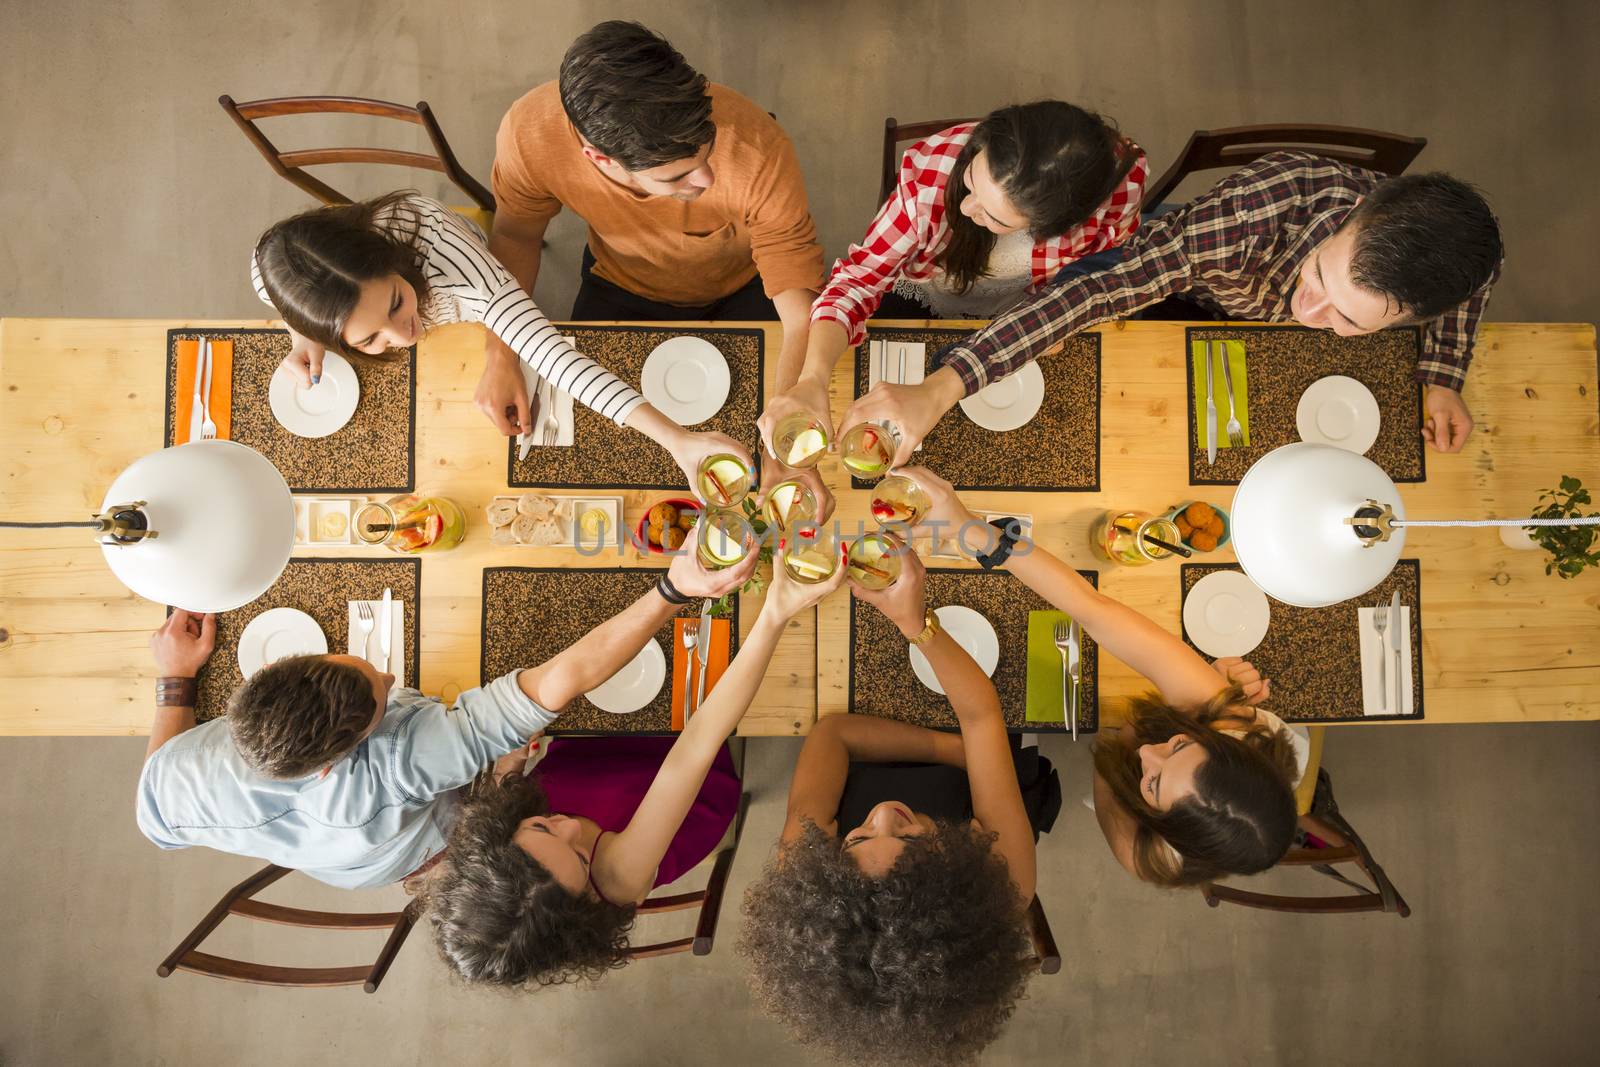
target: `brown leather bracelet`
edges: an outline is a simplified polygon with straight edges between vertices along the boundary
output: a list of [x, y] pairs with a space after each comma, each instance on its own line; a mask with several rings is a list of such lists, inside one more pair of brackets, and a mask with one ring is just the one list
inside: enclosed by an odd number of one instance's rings
[[197, 679], [193, 677], [179, 677], [169, 676], [156, 679], [156, 706], [161, 707], [195, 707], [197, 699]]

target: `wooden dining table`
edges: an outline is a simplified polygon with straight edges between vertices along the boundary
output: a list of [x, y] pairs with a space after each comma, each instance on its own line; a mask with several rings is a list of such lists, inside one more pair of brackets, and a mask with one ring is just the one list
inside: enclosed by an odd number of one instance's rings
[[[1565, 582], [1544, 574], [1544, 552], [1511, 550], [1489, 529], [1417, 528], [1408, 531], [1405, 555], [1419, 559], [1426, 576], [1421, 604], [1426, 723], [1563, 721], [1600, 717], [1600, 574]], [[274, 323], [0, 318], [0, 448], [5, 454], [0, 522], [83, 520], [100, 509], [106, 487], [129, 463], [162, 446], [167, 332], [179, 328], [259, 328]], [[86, 529], [0, 528], [0, 678], [8, 698], [0, 709], [0, 735], [136, 735], [150, 729], [154, 668], [146, 644], [165, 609], [130, 593], [115, 580]], [[1600, 412], [1594, 328], [1588, 325], [1485, 324], [1465, 395], [1478, 427], [1459, 455], [1428, 454], [1426, 481], [1398, 487], [1409, 517], [1439, 519], [1526, 516], [1564, 473], [1600, 480]], [[976, 511], [1029, 513], [1038, 542], [1082, 568], [1099, 568], [1101, 589], [1179, 633], [1180, 602], [1167, 567], [1116, 568], [1096, 560], [1089, 551], [1089, 524], [1109, 508], [1151, 510], [1184, 497], [1189, 487], [1184, 324], [1130, 322], [1101, 326], [1100, 481], [1096, 491], [975, 492], [963, 495]], [[472, 403], [484, 353], [481, 326], [457, 325], [432, 330], [419, 345], [416, 385], [416, 487], [453, 498], [469, 513], [469, 530], [461, 547], [423, 559], [419, 688], [446, 699], [480, 683], [482, 573], [487, 566], [604, 566], [573, 549], [491, 545], [482, 507], [507, 490], [506, 444]], [[805, 734], [820, 715], [848, 712], [849, 599], [842, 590], [791, 622], [739, 733], [749, 736]], [[1116, 722], [1127, 698], [1147, 688], [1145, 680], [1103, 650], [1098, 663], [1103, 722]], [[848, 527], [869, 519], [869, 492], [851, 487], [835, 455], [819, 468], [838, 499], [836, 517]], [[850, 358], [833, 376], [833, 411], [837, 417], [854, 396]], [[628, 526], [667, 492], [622, 491]], [[631, 550], [614, 558], [617, 566], [662, 565], [662, 559]], [[374, 549], [320, 547], [297, 554], [370, 556]], [[779, 349], [777, 324], [721, 324], [763, 329], [768, 353]], [[739, 616], [746, 631], [755, 618], [760, 598], [746, 596]], [[766, 396], [774, 390], [775, 359], [766, 361]], [[909, 327], [977, 327], [982, 323], [917, 323]], [[1226, 546], [1207, 559], [1233, 561]]]

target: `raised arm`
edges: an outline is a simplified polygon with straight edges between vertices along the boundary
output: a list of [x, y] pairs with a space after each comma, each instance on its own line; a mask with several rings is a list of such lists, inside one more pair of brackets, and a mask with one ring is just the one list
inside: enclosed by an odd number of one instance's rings
[[145, 756], [146, 761], [167, 741], [196, 725], [193, 689], [198, 672], [213, 651], [215, 639], [215, 617], [210, 614], [202, 615], [175, 608], [166, 621], [151, 637], [149, 642], [158, 673], [158, 701]]
[[779, 559], [774, 565], [774, 576], [761, 611], [749, 635], [743, 639], [738, 654], [676, 740], [627, 827], [594, 856], [593, 879], [607, 899], [641, 901], [651, 890], [659, 865], [699, 792], [718, 752], [749, 707], [784, 629], [795, 614], [817, 602], [842, 584], [844, 572], [842, 565], [833, 579], [810, 587], [789, 579]]
[[[985, 829], [997, 835], [995, 847], [1007, 863], [1012, 879], [1025, 900], [1033, 899], [1036, 885], [1036, 851], [1032, 828], [1024, 805], [999, 699], [993, 684], [969, 654], [942, 628], [920, 645], [942, 686], [960, 725], [960, 738], [975, 817]], [[908, 550], [899, 579], [886, 590], [870, 591], [854, 586], [853, 594], [881, 610], [909, 640], [923, 634], [925, 622], [924, 570], [919, 558]]]

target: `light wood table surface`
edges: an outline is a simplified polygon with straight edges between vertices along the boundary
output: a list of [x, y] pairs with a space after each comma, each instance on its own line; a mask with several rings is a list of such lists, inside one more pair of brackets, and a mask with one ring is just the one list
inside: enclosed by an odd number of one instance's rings
[[[1600, 719], [1600, 575], [1565, 582], [1543, 575], [1543, 553], [1506, 550], [1492, 529], [1411, 529], [1404, 554], [1422, 559], [1426, 723]], [[0, 486], [0, 519], [41, 522], [84, 518], [98, 509], [106, 486], [135, 458], [161, 447], [166, 332], [172, 328], [257, 326], [264, 323], [0, 319], [0, 446], [6, 458]], [[0, 530], [0, 680], [9, 696], [0, 714], [0, 734], [142, 734], [149, 730], [153, 668], [144, 642], [162, 618], [162, 607], [134, 597], [115, 581], [84, 530]], [[1479, 425], [1462, 454], [1428, 454], [1427, 482], [1399, 487], [1411, 518], [1523, 516], [1533, 509], [1538, 490], [1571, 473], [1594, 482], [1600, 474], [1600, 428], [1594, 330], [1589, 325], [1484, 325], [1466, 396]], [[1177, 579], [1170, 566], [1118, 570], [1098, 564], [1088, 550], [1088, 524], [1107, 507], [1153, 510], [1188, 494], [1183, 323], [1128, 323], [1102, 326], [1101, 492], [966, 493], [974, 509], [1031, 513], [1040, 543], [1081, 567], [1101, 569], [1101, 588], [1178, 632]], [[495, 565], [603, 565], [570, 550], [490, 547], [480, 509], [491, 496], [505, 492], [505, 446], [470, 402], [482, 360], [481, 327], [453, 325], [424, 339], [418, 358], [417, 485], [455, 498], [472, 515], [466, 542], [457, 550], [423, 558], [421, 687], [447, 698], [479, 682], [481, 570]], [[751, 736], [805, 733], [818, 715], [847, 711], [848, 603], [843, 591], [792, 624], [740, 732]], [[1102, 717], [1116, 722], [1124, 699], [1145, 686], [1123, 663], [1101, 653]], [[868, 492], [853, 490], [834, 456], [821, 469], [836, 493], [841, 523], [868, 522]], [[834, 414], [841, 414], [852, 392], [849, 359], [834, 377]], [[662, 492], [625, 491], [628, 521]], [[1209, 487], [1196, 494], [1226, 503], [1230, 488]], [[747, 627], [760, 603], [748, 597], [740, 612]], [[629, 550], [618, 565], [657, 564]], [[778, 351], [778, 327], [766, 328], [769, 354]], [[1226, 549], [1207, 559], [1232, 561]]]

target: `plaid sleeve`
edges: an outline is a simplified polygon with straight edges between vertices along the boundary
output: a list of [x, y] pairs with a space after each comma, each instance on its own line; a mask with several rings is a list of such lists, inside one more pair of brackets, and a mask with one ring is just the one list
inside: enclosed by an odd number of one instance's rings
[[1446, 387], [1458, 392], [1462, 390], [1473, 353], [1473, 344], [1478, 323], [1487, 304], [1493, 284], [1498, 280], [1500, 270], [1498, 266], [1492, 278], [1468, 301], [1428, 324], [1424, 331], [1416, 377], [1420, 382]]

